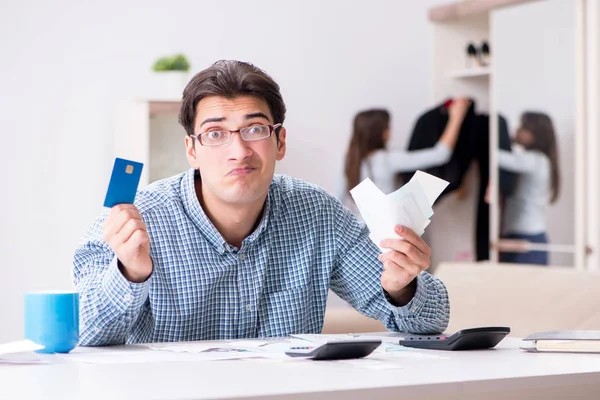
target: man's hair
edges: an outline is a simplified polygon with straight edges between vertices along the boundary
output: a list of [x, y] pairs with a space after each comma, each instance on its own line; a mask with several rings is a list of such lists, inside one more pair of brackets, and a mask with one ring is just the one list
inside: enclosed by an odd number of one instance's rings
[[[204, 98], [210, 96], [219, 96], [231, 99], [240, 96], [249, 95], [258, 97], [265, 100], [268, 105], [275, 124], [284, 122], [286, 109], [278, 84], [266, 73], [257, 67], [249, 63], [233, 60], [219, 60], [208, 68], [196, 74], [184, 89], [182, 103], [179, 116], [179, 122], [186, 131], [187, 135], [193, 135], [197, 104]], [[277, 140], [279, 136], [279, 128], [276, 132]]]

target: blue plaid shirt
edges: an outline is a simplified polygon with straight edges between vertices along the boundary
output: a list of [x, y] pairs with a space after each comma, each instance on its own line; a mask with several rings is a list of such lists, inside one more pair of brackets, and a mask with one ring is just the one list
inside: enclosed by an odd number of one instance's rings
[[142, 283], [131, 283], [120, 273], [115, 255], [103, 238], [102, 225], [108, 213], [103, 213], [90, 228], [74, 255], [74, 282], [80, 294], [80, 345], [90, 345], [266, 337], [303, 333], [321, 333], [329, 288], [364, 315], [382, 321], [389, 330], [421, 333], [440, 332], [446, 328], [449, 317], [449, 302], [446, 289], [438, 279], [425, 272], [418, 275], [416, 295], [407, 306], [395, 307], [387, 301], [380, 282], [383, 267], [377, 258], [380, 252], [368, 236], [368, 228], [335, 198], [316, 186], [285, 176], [276, 175], [271, 184], [261, 219], [255, 231], [246, 238], [239, 249], [228, 244], [209, 220], [199, 203], [194, 187], [194, 179], [199, 179], [193, 170], [152, 184], [138, 193], [135, 202], [147, 226], [154, 269], [149, 279]]

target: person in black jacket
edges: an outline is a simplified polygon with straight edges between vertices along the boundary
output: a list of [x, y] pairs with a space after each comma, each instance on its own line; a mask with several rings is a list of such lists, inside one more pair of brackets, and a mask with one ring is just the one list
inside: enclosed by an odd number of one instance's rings
[[[489, 205], [485, 200], [485, 195], [489, 180], [489, 115], [475, 113], [475, 102], [473, 101], [464, 118], [456, 145], [449, 161], [444, 164], [424, 170], [426, 172], [448, 181], [449, 184], [437, 201], [460, 187], [471, 163], [476, 160], [479, 168], [479, 185], [478, 204], [476, 212], [476, 225], [475, 238], [476, 260], [489, 260]], [[448, 100], [423, 113], [418, 117], [412, 132], [408, 147], [410, 151], [431, 147], [436, 143], [448, 119], [448, 107], [452, 100]], [[506, 197], [514, 191], [518, 175], [501, 169], [499, 179], [501, 196]], [[499, 148], [511, 150], [511, 142], [507, 123], [505, 117], [499, 116]], [[408, 182], [416, 171], [398, 174], [399, 181]]]

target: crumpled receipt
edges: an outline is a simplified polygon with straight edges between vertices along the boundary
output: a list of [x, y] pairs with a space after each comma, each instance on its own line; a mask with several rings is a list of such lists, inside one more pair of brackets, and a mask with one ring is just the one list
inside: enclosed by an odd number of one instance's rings
[[429, 224], [433, 211], [432, 205], [450, 182], [418, 170], [410, 181], [394, 192], [386, 195], [368, 178], [364, 180], [350, 191], [363, 219], [370, 231], [370, 239], [383, 251], [385, 250], [379, 245], [383, 239], [396, 238], [400, 236], [393, 230], [396, 225], [403, 225], [422, 235]]

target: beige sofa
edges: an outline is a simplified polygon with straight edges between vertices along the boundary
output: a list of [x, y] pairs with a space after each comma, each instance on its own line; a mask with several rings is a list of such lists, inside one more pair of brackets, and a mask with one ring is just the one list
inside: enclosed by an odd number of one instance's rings
[[322, 333], [326, 334], [349, 333], [380, 332], [386, 330], [384, 326], [380, 321], [366, 317], [354, 310], [350, 305], [345, 306], [327, 307]]
[[[536, 331], [559, 329], [589, 329], [600, 330], [600, 274], [574, 270], [570, 268], [548, 267], [535, 267], [506, 264], [460, 263], [442, 263], [436, 268], [435, 275], [443, 281], [448, 289], [451, 306], [450, 323], [447, 332], [454, 332], [459, 329], [482, 326], [510, 326], [511, 336], [522, 337]], [[323, 333], [351, 333], [385, 331], [381, 322], [363, 316], [348, 306], [338, 305], [327, 308]]]
[[511, 336], [522, 337], [537, 331], [561, 329], [587, 329], [600, 330], [600, 274], [563, 267], [541, 267], [505, 264], [441, 263], [435, 273], [445, 284], [448, 290], [451, 304], [451, 315], [448, 331], [453, 332], [462, 328], [481, 326], [510, 326]]

